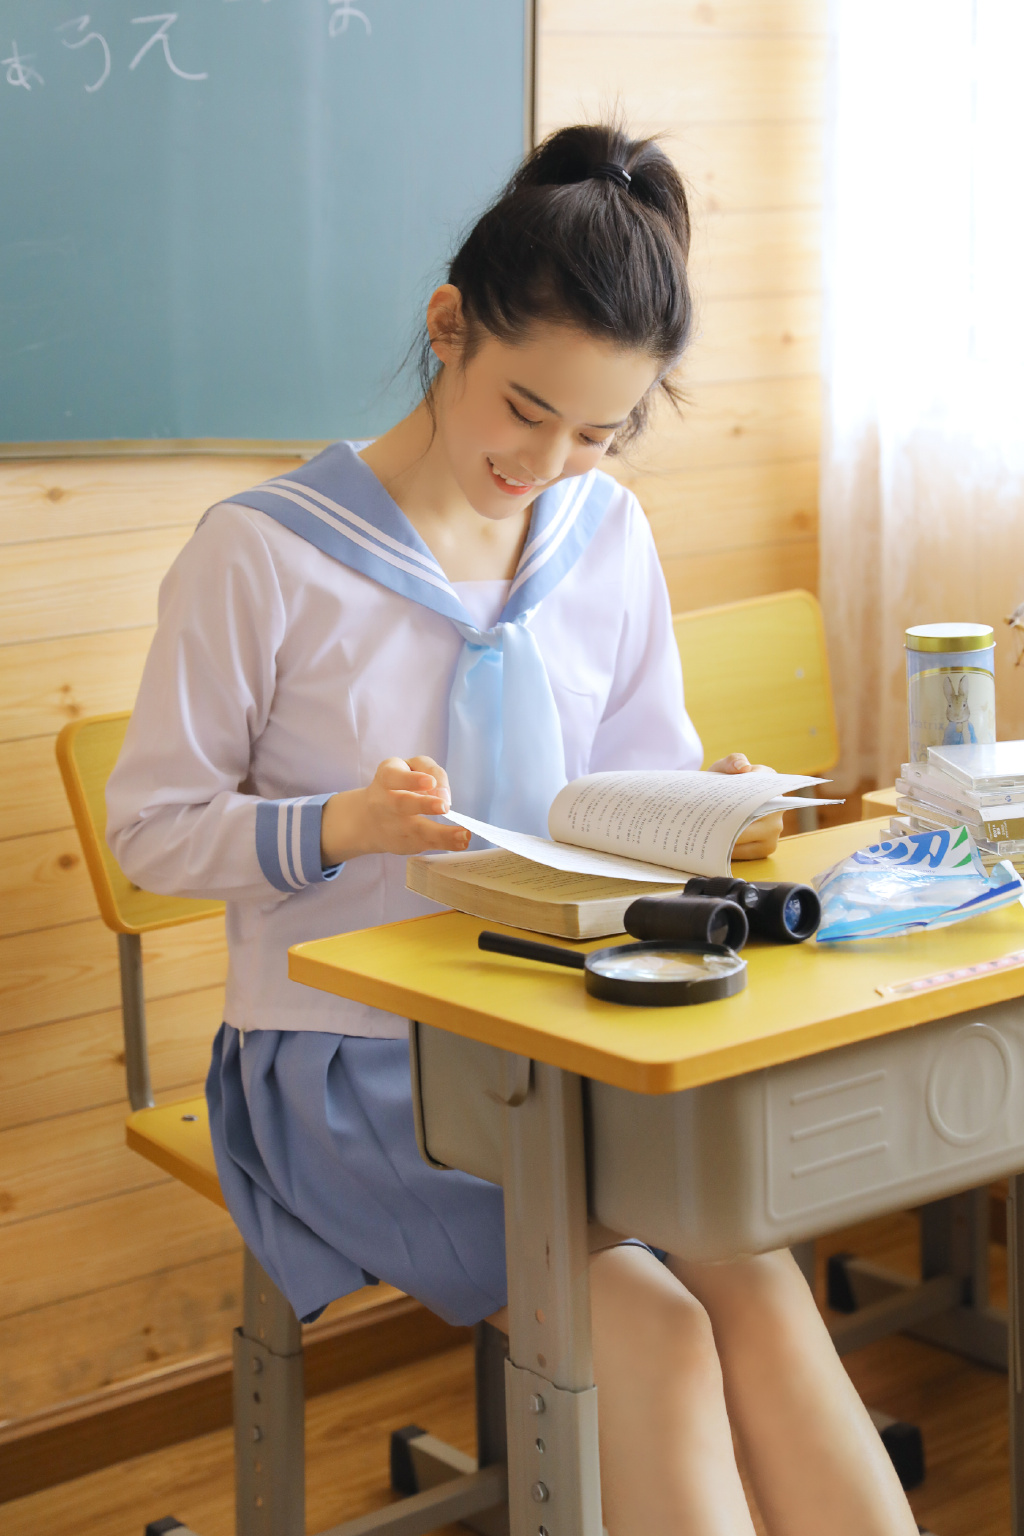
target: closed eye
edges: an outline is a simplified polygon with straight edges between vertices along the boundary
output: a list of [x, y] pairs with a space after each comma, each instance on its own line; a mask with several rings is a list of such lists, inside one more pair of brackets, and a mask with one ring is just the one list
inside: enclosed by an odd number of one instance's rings
[[[506, 403], [514, 420], [529, 427], [534, 427], [541, 424], [541, 420], [536, 420], [526, 417], [515, 405], [510, 399]], [[585, 446], [604, 447], [607, 440], [595, 440], [581, 433], [580, 440]]]
[[533, 420], [522, 414], [511, 400], [507, 400], [508, 407], [514, 419], [520, 423], [532, 427], [540, 424], [540, 420]]

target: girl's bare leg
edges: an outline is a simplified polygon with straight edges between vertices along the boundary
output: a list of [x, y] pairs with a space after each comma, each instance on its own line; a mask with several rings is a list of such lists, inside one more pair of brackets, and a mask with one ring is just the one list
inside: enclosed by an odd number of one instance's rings
[[831, 1536], [916, 1536], [917, 1526], [885, 1449], [836, 1352], [804, 1279], [788, 1251], [721, 1264], [701, 1265], [671, 1258], [668, 1265], [706, 1310], [714, 1332], [730, 1419], [742, 1446], [759, 1509], [772, 1536], [819, 1536], [826, 1525]]
[[[635, 1246], [620, 1246], [592, 1254], [590, 1265], [594, 1376], [597, 1385], [603, 1518], [610, 1536], [752, 1536], [754, 1529], [736, 1465], [715, 1341], [707, 1312], [649, 1251]], [[508, 1331], [505, 1311], [489, 1320]]]
[[737, 1468], [715, 1341], [707, 1311], [651, 1253], [634, 1245], [605, 1250], [593, 1256], [590, 1269], [594, 1370], [598, 1393], [603, 1512], [611, 1536], [753, 1536], [753, 1526]]

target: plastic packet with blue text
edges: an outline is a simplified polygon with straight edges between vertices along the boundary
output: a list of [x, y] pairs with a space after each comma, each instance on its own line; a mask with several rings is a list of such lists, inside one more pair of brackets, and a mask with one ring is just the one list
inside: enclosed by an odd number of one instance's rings
[[950, 830], [920, 832], [884, 840], [858, 851], [816, 877], [814, 883], [822, 902], [822, 921], [816, 937], [820, 941], [885, 937], [954, 924], [1024, 898], [1024, 882], [1010, 863], [1003, 860], [987, 872], [979, 852], [966, 827]]

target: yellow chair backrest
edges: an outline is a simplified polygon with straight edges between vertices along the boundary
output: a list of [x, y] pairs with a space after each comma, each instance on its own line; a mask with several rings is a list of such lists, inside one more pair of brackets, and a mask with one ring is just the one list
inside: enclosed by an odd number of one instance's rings
[[127, 879], [108, 848], [105, 835], [106, 821], [105, 787], [123, 743], [130, 713], [124, 712], [86, 718], [66, 725], [57, 739], [58, 762], [103, 920], [117, 933], [136, 934], [189, 922], [224, 911], [222, 902], [162, 896], [141, 890]]
[[822, 616], [818, 602], [810, 592], [795, 590], [677, 615], [673, 623], [682, 661], [687, 710], [703, 742], [705, 767], [732, 751], [743, 751], [754, 762], [764, 762], [779, 771], [815, 775], [835, 765], [839, 755]]

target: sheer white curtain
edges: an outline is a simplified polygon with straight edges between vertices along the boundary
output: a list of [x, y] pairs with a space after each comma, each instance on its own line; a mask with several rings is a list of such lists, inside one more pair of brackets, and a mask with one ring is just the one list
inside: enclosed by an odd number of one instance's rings
[[1000, 738], [1024, 737], [1024, 665], [1015, 669], [1018, 645], [1003, 620], [1024, 598], [1024, 0], [831, 0], [831, 62], [826, 154], [824, 406], [821, 496], [821, 596], [827, 623], [843, 754], [838, 776], [847, 787], [862, 778], [890, 784], [907, 751], [903, 630], [911, 623], [963, 620], [992, 623], [997, 632], [997, 730]]

